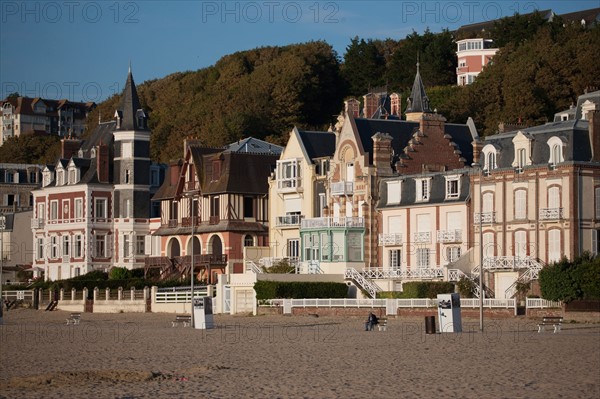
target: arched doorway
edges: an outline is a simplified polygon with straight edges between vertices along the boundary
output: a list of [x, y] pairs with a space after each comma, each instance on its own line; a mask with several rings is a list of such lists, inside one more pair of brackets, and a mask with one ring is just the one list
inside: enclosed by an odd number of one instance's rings
[[186, 251], [187, 255], [192, 255], [192, 253], [195, 255], [199, 255], [202, 253], [201, 250], [201, 243], [198, 237], [194, 235], [193, 240], [193, 249], [192, 246], [192, 239], [188, 240]]
[[180, 245], [178, 240], [175, 238], [171, 238], [168, 243], [167, 248], [167, 255], [170, 259], [171, 258], [177, 257], [181, 255]]

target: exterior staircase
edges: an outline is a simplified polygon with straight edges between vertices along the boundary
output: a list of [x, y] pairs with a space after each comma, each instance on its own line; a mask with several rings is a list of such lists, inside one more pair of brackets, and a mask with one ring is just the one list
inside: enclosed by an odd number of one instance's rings
[[520, 283], [528, 283], [533, 280], [537, 280], [539, 276], [539, 271], [545, 266], [542, 262], [535, 259], [530, 258], [527, 263], [526, 271], [521, 274], [513, 284], [506, 289], [505, 294], [505, 298], [513, 298], [517, 291], [517, 285]]
[[246, 267], [245, 269], [246, 273], [249, 273], [261, 274], [264, 272], [263, 271], [254, 261], [250, 260], [249, 260], [245, 262]]
[[382, 291], [380, 287], [376, 284], [367, 279], [359, 272], [353, 268], [347, 268], [345, 271], [344, 278], [352, 281], [367, 292], [374, 300], [378, 292]]
[[[458, 282], [463, 276], [474, 283], [473, 294], [476, 298], [480, 298], [479, 275], [480, 277], [479, 269], [479, 265], [472, 270], [470, 274], [465, 274], [462, 270], [458, 269], [448, 269], [448, 281]], [[488, 287], [484, 285], [484, 292], [485, 298], [494, 298], [494, 292]]]

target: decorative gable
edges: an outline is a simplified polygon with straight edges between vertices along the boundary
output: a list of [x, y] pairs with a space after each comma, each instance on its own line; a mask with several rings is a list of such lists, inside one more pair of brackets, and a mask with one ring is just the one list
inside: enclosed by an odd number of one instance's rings
[[520, 170], [524, 167], [532, 164], [531, 156], [532, 152], [532, 148], [533, 140], [531, 136], [526, 133], [522, 131], [518, 131], [518, 132], [512, 141], [514, 145], [514, 153], [515, 155], [512, 164], [512, 166]]

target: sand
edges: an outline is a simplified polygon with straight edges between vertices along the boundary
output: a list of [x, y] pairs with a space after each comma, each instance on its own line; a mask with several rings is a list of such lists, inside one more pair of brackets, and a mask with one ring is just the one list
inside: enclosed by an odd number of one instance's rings
[[66, 326], [67, 312], [48, 312], [18, 309], [5, 313], [4, 325], [0, 327], [0, 398], [9, 398], [374, 398], [600, 398], [600, 324], [566, 324], [560, 333], [545, 332], [538, 335], [535, 321], [526, 319], [486, 320], [486, 333], [478, 331], [478, 320], [463, 320], [465, 333], [425, 335], [423, 319], [390, 319], [387, 332], [364, 332], [362, 318], [261, 316], [252, 317], [214, 316], [219, 328], [207, 331], [171, 326], [174, 314], [83, 314], [81, 324]]

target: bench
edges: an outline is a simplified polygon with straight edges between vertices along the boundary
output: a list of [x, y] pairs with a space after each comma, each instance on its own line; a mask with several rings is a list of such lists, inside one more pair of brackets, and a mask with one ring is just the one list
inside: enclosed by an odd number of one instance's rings
[[379, 318], [379, 321], [377, 325], [379, 331], [387, 331], [388, 319], [385, 317], [381, 318]]
[[544, 316], [541, 323], [538, 323], [538, 333], [542, 331], [544, 331], [545, 326], [553, 326], [554, 328], [554, 333], [556, 333], [560, 331], [562, 322], [563, 322], [563, 317], [557, 316]]
[[79, 313], [71, 313], [69, 318], [66, 319], [66, 323], [67, 325], [71, 324], [76, 325], [80, 324], [81, 314]]
[[183, 327], [190, 326], [191, 324], [191, 315], [176, 315], [176, 317], [174, 321], [172, 321], [172, 327], [176, 327], [178, 325], [182, 323]]

